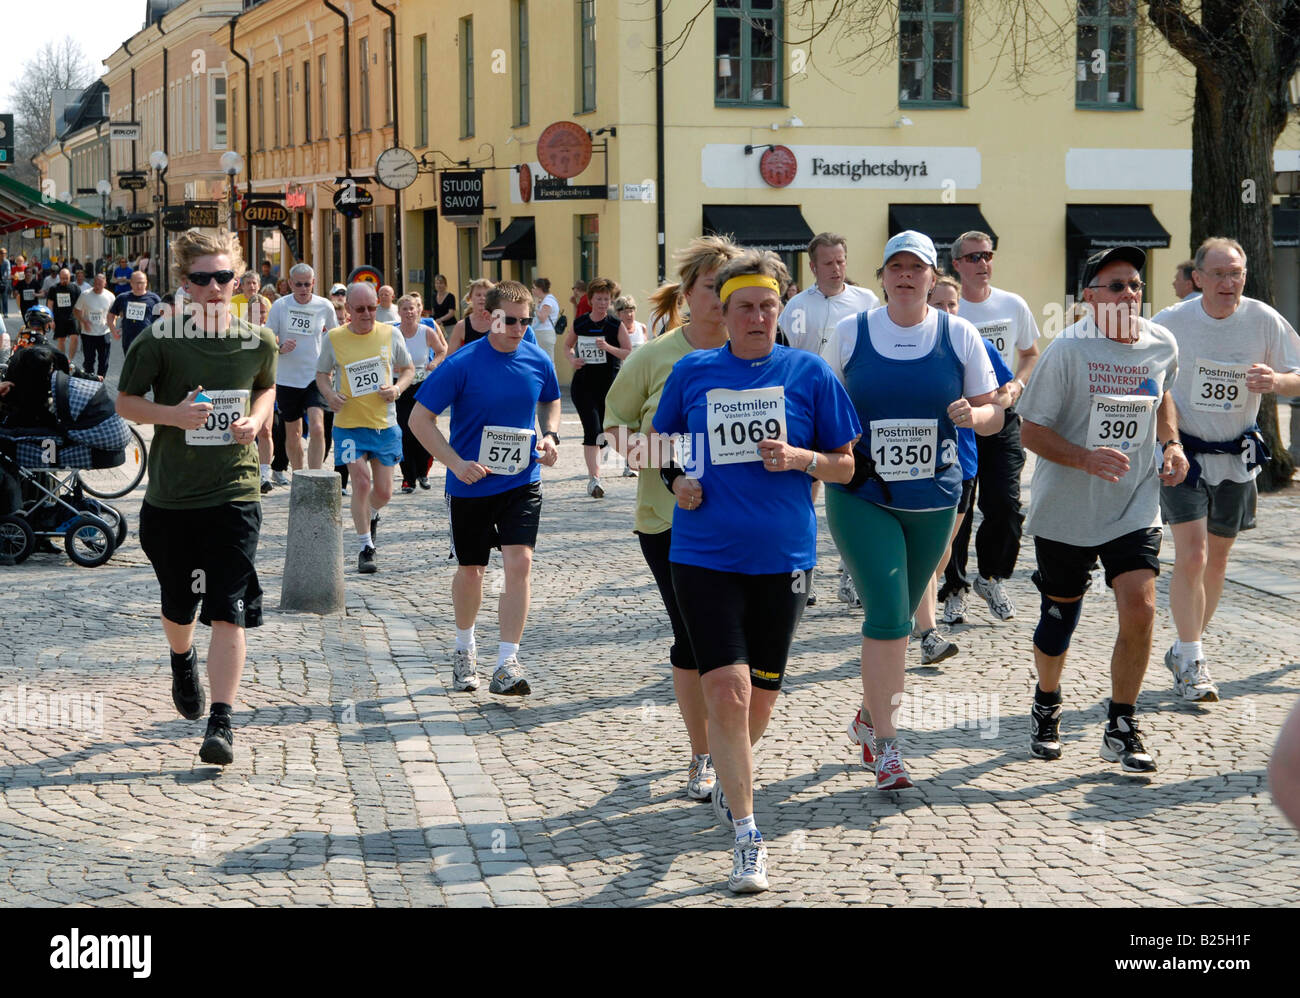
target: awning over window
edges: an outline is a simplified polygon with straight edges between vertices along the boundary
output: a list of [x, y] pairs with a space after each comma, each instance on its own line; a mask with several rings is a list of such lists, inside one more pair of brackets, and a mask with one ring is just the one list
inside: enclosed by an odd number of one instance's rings
[[1147, 205], [1123, 204], [1096, 204], [1092, 205], [1067, 205], [1067, 243], [1091, 251], [1126, 245], [1144, 248], [1168, 248], [1172, 239]]
[[705, 234], [729, 236], [737, 245], [779, 252], [805, 252], [814, 235], [798, 207], [793, 205], [703, 205], [703, 229]]
[[96, 217], [60, 201], [44, 201], [40, 192], [0, 172], [0, 233], [8, 233], [42, 225], [56, 225], [98, 222]]
[[1300, 247], [1300, 209], [1284, 207], [1276, 204], [1273, 208], [1273, 246], [1283, 248]]
[[968, 203], [956, 204], [890, 204], [888, 217], [890, 237], [907, 229], [927, 234], [939, 249], [948, 249], [962, 233], [980, 231], [990, 234], [995, 249], [997, 245], [997, 236], [977, 205]]
[[520, 218], [512, 221], [505, 230], [483, 249], [481, 255], [484, 260], [536, 260], [535, 225], [533, 218]]

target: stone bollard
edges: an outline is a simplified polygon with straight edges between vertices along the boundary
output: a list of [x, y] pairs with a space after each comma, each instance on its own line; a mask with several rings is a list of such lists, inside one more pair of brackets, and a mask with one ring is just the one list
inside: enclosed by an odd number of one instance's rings
[[280, 608], [284, 612], [305, 612], [323, 614], [343, 612], [344, 604], [340, 476], [334, 470], [306, 470], [294, 472], [292, 478], [286, 552], [283, 573]]

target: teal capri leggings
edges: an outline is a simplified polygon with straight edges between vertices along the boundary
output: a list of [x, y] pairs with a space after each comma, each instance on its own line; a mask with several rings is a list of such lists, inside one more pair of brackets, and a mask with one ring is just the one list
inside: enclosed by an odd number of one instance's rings
[[862, 600], [865, 616], [861, 631], [865, 637], [877, 640], [892, 640], [910, 635], [913, 617], [943, 553], [948, 546], [957, 508], [925, 511], [901, 510], [883, 507], [839, 489], [829, 488], [826, 493], [827, 520], [834, 540]]

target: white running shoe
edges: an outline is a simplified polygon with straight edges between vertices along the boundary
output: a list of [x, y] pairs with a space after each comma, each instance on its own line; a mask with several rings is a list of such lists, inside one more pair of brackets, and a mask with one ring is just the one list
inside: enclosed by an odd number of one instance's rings
[[287, 486], [291, 484], [290, 478], [282, 471], [275, 471], [272, 473], [271, 480], [275, 486]]
[[848, 732], [850, 739], [861, 746], [861, 755], [862, 765], [866, 768], [872, 768], [874, 763], [877, 749], [874, 727], [861, 721], [861, 707], [848, 727]]
[[1219, 702], [1219, 691], [1210, 676], [1206, 662], [1203, 658], [1185, 667], [1175, 648], [1171, 647], [1164, 657], [1165, 664], [1174, 676], [1176, 694], [1189, 702]]
[[456, 649], [453, 654], [453, 691], [473, 691], [478, 689], [480, 682], [476, 672], [475, 655], [475, 649], [471, 648], [467, 650]]
[[767, 890], [769, 886], [767, 875], [767, 851], [760, 832], [754, 831], [735, 842], [733, 853], [733, 870], [729, 878], [728, 886], [734, 893], [755, 893]]
[[945, 598], [942, 619], [943, 623], [950, 625], [965, 622], [966, 600], [964, 591], [955, 591]]
[[973, 582], [974, 593], [984, 599], [988, 605], [991, 614], [1004, 621], [1014, 618], [1015, 614], [1015, 609], [1006, 592], [1002, 580], [995, 578], [985, 579], [977, 575]]
[[515, 696], [526, 696], [531, 694], [531, 688], [526, 676], [524, 668], [515, 655], [511, 655], [494, 671], [489, 688], [489, 692], [500, 695]]
[[695, 800], [711, 799], [716, 781], [716, 774], [711, 762], [711, 755], [705, 754], [701, 756], [694, 757], [689, 771], [686, 789], [687, 796]]
[[716, 780], [711, 795], [712, 806], [717, 823], [728, 829], [734, 829], [734, 824], [732, 814], [727, 804], [724, 792], [720, 782]]
[[849, 572], [843, 571], [840, 575], [838, 589], [838, 597], [840, 601], [849, 604], [855, 608], [860, 608], [862, 604], [851, 576]]
[[921, 664], [931, 664], [940, 662], [957, 654], [959, 650], [958, 646], [941, 635], [937, 629], [932, 629], [921, 635]]

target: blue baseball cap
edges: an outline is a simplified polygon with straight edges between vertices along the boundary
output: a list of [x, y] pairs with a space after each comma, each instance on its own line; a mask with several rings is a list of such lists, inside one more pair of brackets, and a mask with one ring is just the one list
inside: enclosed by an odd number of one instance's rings
[[885, 247], [882, 267], [895, 255], [900, 252], [911, 252], [933, 267], [937, 261], [937, 254], [933, 241], [925, 234], [912, 230], [906, 230], [896, 234], [890, 238]]

